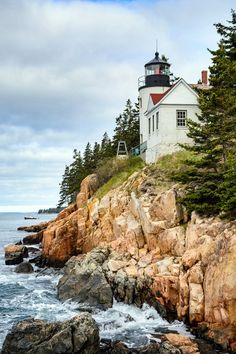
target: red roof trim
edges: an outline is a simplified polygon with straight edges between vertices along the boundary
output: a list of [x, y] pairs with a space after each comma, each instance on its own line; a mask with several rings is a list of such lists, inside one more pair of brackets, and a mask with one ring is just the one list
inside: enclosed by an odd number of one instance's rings
[[172, 85], [168, 90], [167, 89], [164, 93], [158, 94], [150, 94], [151, 97], [154, 105], [156, 105], [169, 91], [177, 84]]
[[161, 100], [164, 95], [165, 94], [150, 94], [150, 95], [152, 99], [153, 104], [155, 105]]

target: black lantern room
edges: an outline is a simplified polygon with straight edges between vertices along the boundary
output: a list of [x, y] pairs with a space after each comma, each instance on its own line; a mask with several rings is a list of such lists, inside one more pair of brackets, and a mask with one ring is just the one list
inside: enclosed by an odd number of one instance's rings
[[170, 85], [170, 65], [164, 57], [160, 58], [158, 52], [155, 53], [155, 58], [150, 61], [146, 64], [145, 65], [145, 78], [144, 78], [142, 87], [152, 87], [156, 86], [163, 87], [169, 87]]

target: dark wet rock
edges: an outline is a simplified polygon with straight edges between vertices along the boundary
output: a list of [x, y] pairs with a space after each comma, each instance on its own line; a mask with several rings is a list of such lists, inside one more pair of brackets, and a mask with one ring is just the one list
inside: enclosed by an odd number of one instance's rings
[[37, 278], [39, 276], [46, 276], [44, 275], [56, 277], [62, 275], [63, 275], [62, 270], [61, 268], [55, 268], [47, 267], [45, 268], [37, 271], [37, 276], [36, 274]]
[[28, 251], [26, 247], [21, 245], [17, 245], [11, 244], [9, 245], [4, 247], [5, 255], [5, 264], [8, 265], [13, 265], [20, 264], [22, 261], [23, 263], [23, 258], [27, 258], [28, 256]]
[[63, 322], [50, 323], [40, 320], [33, 320], [33, 319], [21, 321], [14, 325], [11, 331], [7, 336], [3, 344], [2, 354], [61, 354], [66, 353], [94, 354], [98, 351], [99, 345], [99, 335], [98, 328], [95, 322], [92, 318], [90, 314], [83, 313], [67, 321]]
[[15, 245], [22, 245], [22, 241], [21, 240], [17, 242], [16, 241]]
[[160, 354], [182, 354], [182, 351], [174, 346], [168, 342], [165, 342], [161, 344], [159, 351]]
[[156, 354], [160, 353], [159, 350], [160, 345], [158, 343], [154, 343], [144, 346], [140, 348], [130, 348], [128, 347], [123, 343], [119, 341], [112, 342], [111, 340], [107, 340], [101, 339], [100, 349], [97, 354]]
[[41, 231], [35, 234], [29, 235], [23, 238], [23, 244], [38, 244], [42, 242], [43, 235], [43, 231]]
[[34, 254], [40, 252], [40, 250], [39, 249], [35, 247], [27, 246], [28, 252], [30, 254]]
[[35, 232], [37, 232], [37, 233], [43, 230], [45, 230], [50, 223], [50, 221], [48, 222], [43, 222], [39, 224], [27, 226], [22, 226], [17, 228], [18, 231]]
[[40, 255], [42, 254], [38, 255], [29, 259], [29, 262], [32, 263], [33, 263], [39, 267], [43, 266], [42, 265], [42, 255]]
[[20, 263], [20, 264], [16, 266], [15, 271], [17, 273], [32, 273], [34, 270], [32, 265], [28, 262], [24, 262]]
[[[70, 299], [79, 303], [85, 303], [86, 305], [97, 306], [107, 308], [112, 306], [112, 297], [114, 296], [116, 300], [121, 301], [127, 304], [134, 304], [140, 307], [145, 301], [155, 307], [153, 295], [151, 295], [149, 283], [150, 279], [148, 277], [136, 278], [129, 275], [122, 269], [116, 271], [117, 265], [126, 264], [128, 260], [123, 256], [110, 252], [109, 248], [103, 247], [99, 247], [84, 255], [74, 256], [67, 262], [64, 268], [65, 275], [60, 280], [58, 286], [58, 295], [60, 300], [63, 301]], [[113, 272], [111, 269], [115, 269]]]
[[11, 256], [9, 256], [5, 257], [5, 264], [8, 265], [16, 265], [21, 263], [22, 261], [23, 263], [23, 257], [21, 253], [14, 253], [16, 254], [11, 254]]
[[109, 254], [108, 249], [97, 248], [86, 255], [83, 261], [78, 260], [77, 264], [75, 259], [73, 268], [69, 262], [68, 266], [70, 269], [60, 280], [58, 284], [58, 295], [60, 300], [63, 301], [70, 299], [77, 302], [94, 307], [94, 306], [106, 309], [112, 306], [113, 296], [111, 288], [104, 274], [101, 266], [108, 256]]

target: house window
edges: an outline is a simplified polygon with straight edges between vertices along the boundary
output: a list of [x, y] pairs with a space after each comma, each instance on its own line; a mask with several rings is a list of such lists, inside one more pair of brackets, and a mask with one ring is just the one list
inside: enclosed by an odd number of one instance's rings
[[151, 133], [151, 118], [149, 118], [148, 121], [148, 130], [150, 136]]
[[186, 125], [187, 111], [185, 110], [177, 110], [176, 113], [177, 123], [177, 127], [186, 127]]
[[156, 130], [158, 130], [159, 126], [159, 112], [156, 112]]
[[154, 124], [155, 126], [154, 118], [154, 114], [152, 117], [152, 129], [154, 133], [155, 128]]

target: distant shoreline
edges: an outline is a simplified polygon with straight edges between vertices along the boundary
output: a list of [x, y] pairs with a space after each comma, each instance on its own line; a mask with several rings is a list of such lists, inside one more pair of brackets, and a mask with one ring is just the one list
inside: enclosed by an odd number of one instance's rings
[[56, 214], [60, 212], [65, 208], [63, 207], [56, 207], [56, 208], [40, 209], [38, 210], [38, 214]]

